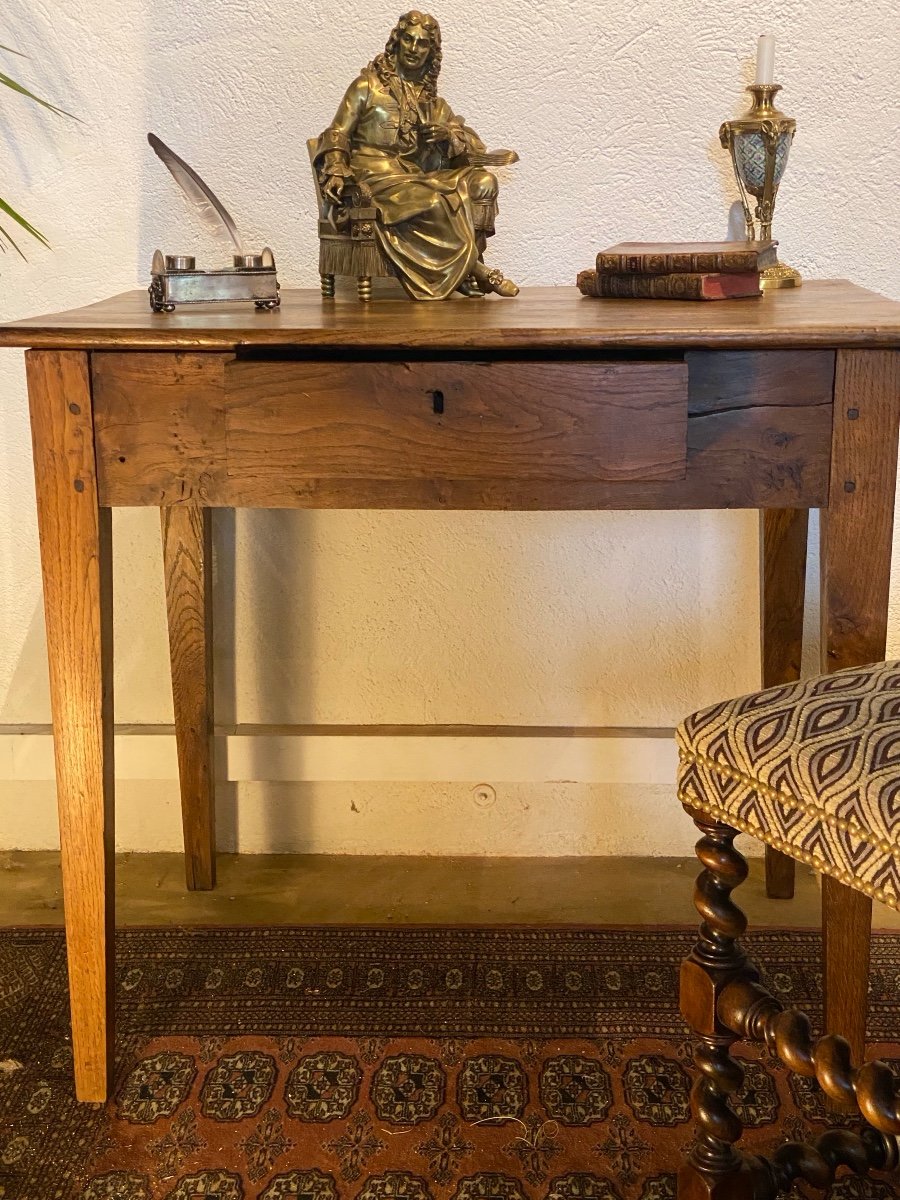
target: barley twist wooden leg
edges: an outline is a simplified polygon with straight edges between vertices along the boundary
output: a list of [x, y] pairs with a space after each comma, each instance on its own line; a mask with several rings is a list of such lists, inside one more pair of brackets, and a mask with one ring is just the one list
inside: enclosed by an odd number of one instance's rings
[[746, 932], [747, 921], [743, 912], [731, 898], [731, 892], [746, 880], [748, 872], [747, 860], [732, 846], [738, 831], [700, 813], [694, 815], [695, 823], [703, 834], [695, 849], [703, 868], [695, 884], [694, 904], [701, 918], [698, 942], [694, 950], [694, 957], [705, 965], [735, 973], [746, 964], [746, 957], [739, 945], [739, 938]]
[[358, 297], [361, 302], [367, 303], [372, 300], [372, 278], [369, 276], [360, 276], [358, 280]]
[[[733, 846], [736, 830], [694, 811], [690, 813], [703, 834], [696, 849], [704, 868], [697, 880], [694, 902], [701, 917], [699, 937], [691, 955], [682, 963], [681, 1011], [700, 1039], [694, 1062], [700, 1074], [692, 1091], [692, 1110], [696, 1124], [696, 1142], [678, 1178], [678, 1200], [775, 1200], [800, 1179], [818, 1189], [830, 1188], [839, 1166], [847, 1166], [862, 1176], [872, 1169], [895, 1170], [900, 1162], [900, 1110], [890, 1069], [883, 1063], [869, 1063], [855, 1070], [848, 1041], [836, 1035], [813, 1039], [808, 1018], [797, 1009], [787, 1009], [760, 984], [758, 973], [738, 945], [747, 925], [745, 916], [731, 898], [731, 893], [747, 876], [747, 864]], [[736, 1149], [743, 1127], [728, 1102], [743, 1083], [743, 1070], [730, 1051], [738, 1040], [764, 1042], [792, 1072], [816, 1078], [828, 1096], [846, 1106], [858, 1107], [872, 1128], [829, 1130], [811, 1144], [790, 1143], [777, 1149], [771, 1159], [743, 1155]]]
[[869, 1125], [858, 1131], [850, 1129], [830, 1129], [811, 1144], [788, 1143], [779, 1147], [770, 1160], [756, 1160], [757, 1182], [756, 1200], [769, 1200], [790, 1190], [798, 1179], [822, 1191], [832, 1186], [838, 1167], [845, 1166], [862, 1176], [873, 1169], [895, 1171], [900, 1161], [900, 1107], [894, 1094], [895, 1086], [891, 1071], [884, 1063], [872, 1062], [858, 1070], [853, 1067], [848, 1042], [835, 1034], [813, 1039], [808, 1018], [798, 1009], [786, 1009], [757, 981], [739, 977], [726, 986], [718, 998], [717, 1015], [739, 1038], [764, 1043], [793, 1073], [817, 1079], [827, 1096], [854, 1112], [861, 1110]]
[[746, 927], [746, 918], [729, 895], [747, 876], [747, 863], [732, 845], [737, 831], [697, 812], [690, 812], [703, 835], [695, 848], [703, 868], [696, 882], [694, 901], [701, 918], [698, 940], [690, 956], [681, 964], [681, 1011], [699, 1038], [695, 1061], [699, 1074], [692, 1091], [692, 1108], [697, 1136], [690, 1156], [679, 1175], [678, 1200], [753, 1200], [755, 1188], [752, 1166], [734, 1147], [742, 1133], [742, 1123], [727, 1101], [742, 1085], [744, 1071], [729, 1051], [739, 1035], [718, 1020], [717, 999], [726, 985], [737, 978], [755, 979], [738, 942]]
[[335, 274], [322, 274], [320, 278], [321, 280], [321, 293], [323, 298], [328, 299], [334, 298], [335, 294]]
[[813, 1187], [823, 1191], [831, 1189], [839, 1166], [849, 1167], [856, 1175], [864, 1176], [871, 1170], [896, 1171], [898, 1159], [897, 1141], [872, 1129], [865, 1129], [860, 1133], [845, 1129], [829, 1129], [811, 1144], [788, 1143], [775, 1150], [770, 1163], [771, 1190], [761, 1191], [760, 1200], [775, 1200], [776, 1196], [792, 1194], [795, 1181], [801, 1179]]

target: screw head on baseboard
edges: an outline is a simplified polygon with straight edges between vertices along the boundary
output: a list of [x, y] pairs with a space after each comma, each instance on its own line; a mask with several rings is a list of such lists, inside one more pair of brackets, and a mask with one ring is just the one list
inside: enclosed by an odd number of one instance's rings
[[480, 784], [473, 788], [472, 794], [473, 800], [477, 807], [484, 808], [488, 808], [494, 805], [497, 799], [495, 790], [490, 784]]

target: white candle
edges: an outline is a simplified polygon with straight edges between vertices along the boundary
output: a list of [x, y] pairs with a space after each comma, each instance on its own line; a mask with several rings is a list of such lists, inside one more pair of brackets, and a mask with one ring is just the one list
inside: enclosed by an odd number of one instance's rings
[[774, 84], [774, 69], [775, 39], [773, 34], [760, 35], [758, 42], [756, 70], [756, 84]]

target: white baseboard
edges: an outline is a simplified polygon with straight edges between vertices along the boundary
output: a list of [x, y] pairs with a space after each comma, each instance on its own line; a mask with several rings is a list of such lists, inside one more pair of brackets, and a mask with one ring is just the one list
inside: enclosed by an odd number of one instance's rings
[[[216, 738], [218, 849], [248, 853], [295, 853], [520, 856], [617, 855], [690, 855], [697, 834], [675, 798], [676, 750], [670, 731], [604, 730], [593, 736], [434, 736], [309, 734], [280, 727], [260, 733], [242, 727]], [[166, 727], [128, 727], [116, 737], [116, 847], [124, 851], [180, 851], [181, 821], [174, 737]], [[51, 739], [45, 727], [7, 729], [0, 737], [0, 849], [48, 849], [59, 845]]]

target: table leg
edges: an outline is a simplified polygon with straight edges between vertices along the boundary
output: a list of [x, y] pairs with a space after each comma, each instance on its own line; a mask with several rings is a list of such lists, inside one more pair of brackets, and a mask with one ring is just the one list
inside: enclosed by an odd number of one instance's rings
[[85, 352], [29, 351], [26, 355], [50, 675], [76, 1093], [79, 1100], [100, 1102], [107, 1098], [113, 1047], [114, 893], [111, 511], [99, 506], [95, 466], [89, 360]]
[[[834, 878], [822, 876], [823, 945], [826, 968], [826, 993], [827, 1013], [824, 1024], [828, 1032], [840, 1032], [852, 1045], [854, 1062], [863, 1062], [866, 1036], [867, 996], [869, 975], [872, 902], [868, 896], [844, 885]], [[836, 1111], [854, 1111], [834, 1104]]]
[[[801, 667], [808, 522], [808, 510], [774, 510], [763, 510], [760, 517], [762, 619], [761, 624], [762, 680], [764, 689], [799, 680]], [[772, 847], [766, 846], [766, 891], [770, 898], [791, 898], [794, 894], [795, 860]]]
[[181, 798], [187, 888], [205, 890], [215, 886], [215, 813], [213, 743], [212, 595], [211, 510], [192, 505], [161, 508], [161, 517], [170, 653]]
[[[900, 402], [900, 351], [845, 350], [837, 352], [829, 506], [822, 511], [822, 669], [829, 672], [885, 658]], [[855, 1061], [861, 1061], [867, 1008], [867, 955], [857, 943], [868, 936], [871, 919], [871, 900], [837, 883], [827, 883], [823, 895], [823, 920], [827, 926], [825, 974], [825, 1017], [827, 1030], [848, 1037]]]

